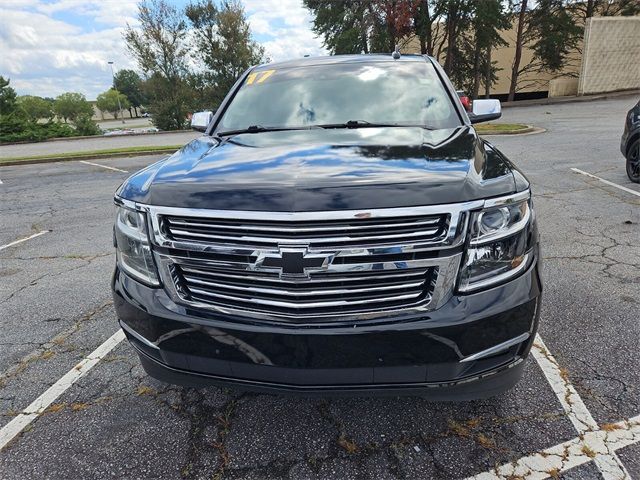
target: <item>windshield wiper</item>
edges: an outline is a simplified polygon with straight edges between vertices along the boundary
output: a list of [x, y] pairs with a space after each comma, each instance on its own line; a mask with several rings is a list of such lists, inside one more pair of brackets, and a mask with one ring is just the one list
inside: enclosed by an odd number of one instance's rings
[[319, 126], [309, 126], [287, 127], [273, 127], [258, 125], [251, 125], [244, 129], [239, 129], [220, 132], [215, 133], [217, 136], [222, 137], [240, 134], [249, 133], [258, 133], [267, 132], [282, 131], [303, 130], [307, 130], [317, 128], [323, 128]]
[[364, 120], [349, 120], [345, 123], [327, 124], [317, 125], [322, 128], [333, 129], [339, 129], [344, 128], [348, 129], [363, 128], [390, 127], [418, 127], [430, 130], [433, 130], [434, 128], [426, 125], [418, 124], [387, 123], [375, 123]]

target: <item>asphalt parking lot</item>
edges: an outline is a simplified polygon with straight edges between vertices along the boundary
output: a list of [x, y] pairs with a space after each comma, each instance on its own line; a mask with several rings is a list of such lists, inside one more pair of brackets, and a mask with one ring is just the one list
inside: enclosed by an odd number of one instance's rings
[[526, 366], [525, 376], [513, 391], [489, 400], [459, 403], [433, 403], [420, 398], [308, 398], [259, 395], [212, 388], [196, 390], [163, 385], [145, 376], [131, 347], [118, 335], [109, 286], [114, 260], [111, 232], [113, 191], [130, 173], [158, 159], [151, 157], [96, 161], [97, 165], [76, 162], [0, 167], [0, 439], [0, 479], [52, 478], [323, 479], [379, 478], [542, 478], [587, 479], [640, 478], [640, 186], [627, 180], [619, 145], [625, 112], [638, 100], [626, 97], [592, 102], [505, 109], [503, 121], [530, 123], [548, 130], [540, 135], [490, 137], [531, 179], [543, 243], [545, 290], [539, 340]]

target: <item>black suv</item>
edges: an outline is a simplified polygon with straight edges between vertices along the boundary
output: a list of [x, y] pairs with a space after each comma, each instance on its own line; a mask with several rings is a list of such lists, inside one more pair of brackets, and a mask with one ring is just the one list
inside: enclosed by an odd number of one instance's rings
[[632, 182], [640, 183], [640, 100], [633, 108], [629, 110], [626, 117], [624, 131], [621, 140], [621, 151], [626, 159], [626, 171], [629, 178]]
[[204, 134], [168, 158], [133, 174], [115, 193], [117, 263], [112, 286], [119, 321], [149, 375], [168, 382], [188, 385], [217, 384], [263, 391], [371, 393], [384, 392], [420, 394], [439, 399], [468, 399], [497, 394], [517, 383], [536, 333], [541, 294], [538, 236], [528, 180], [507, 158], [477, 134], [471, 123], [500, 117], [499, 101], [477, 100], [468, 116], [443, 70], [432, 57], [393, 55], [326, 56], [257, 66], [244, 73], [215, 113]]

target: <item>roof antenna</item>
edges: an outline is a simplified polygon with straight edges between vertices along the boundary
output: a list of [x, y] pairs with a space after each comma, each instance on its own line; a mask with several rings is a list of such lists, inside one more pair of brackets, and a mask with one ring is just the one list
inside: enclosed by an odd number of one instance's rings
[[392, 58], [398, 60], [401, 56], [398, 45], [396, 44], [394, 52], [392, 54]]

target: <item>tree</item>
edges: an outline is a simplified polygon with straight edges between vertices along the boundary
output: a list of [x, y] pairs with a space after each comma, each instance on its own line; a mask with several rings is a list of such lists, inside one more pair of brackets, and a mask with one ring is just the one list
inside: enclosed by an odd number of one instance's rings
[[92, 117], [94, 111], [92, 105], [88, 102], [83, 94], [75, 92], [68, 92], [60, 95], [55, 99], [53, 106], [53, 111], [58, 117], [63, 119], [66, 124], [70, 120], [73, 124], [80, 117], [85, 116]]
[[162, 130], [178, 130], [187, 127], [187, 115], [189, 111], [193, 111], [196, 104], [195, 99], [196, 93], [190, 82], [190, 76], [182, 80], [175, 85], [171, 84], [159, 74], [155, 74], [143, 82], [143, 90], [149, 99], [149, 110], [152, 115], [152, 120], [155, 126]]
[[358, 0], [329, 2], [322, 0], [304, 0], [305, 7], [309, 9], [313, 16], [313, 28], [314, 32], [324, 37], [324, 45], [333, 53], [360, 53], [389, 52], [393, 51], [396, 45], [400, 46], [409, 40], [410, 36], [414, 31], [414, 23], [418, 10], [418, 0]]
[[[535, 4], [534, 8], [528, 9], [528, 0], [521, 0], [517, 6], [516, 49], [512, 69], [508, 101], [513, 101], [517, 90], [525, 86], [521, 80], [525, 73], [554, 73], [563, 70], [573, 59], [573, 54], [577, 52], [582, 38], [583, 27], [579, 25], [579, 17], [571, 13], [567, 7], [566, 0], [538, 0]], [[533, 59], [525, 65], [521, 65], [522, 48], [530, 48], [533, 52]], [[529, 84], [536, 82], [531, 80]]]
[[446, 6], [447, 1], [441, 0], [418, 0], [416, 4], [414, 12], [414, 24], [415, 32], [420, 44], [420, 49], [422, 54], [435, 55], [434, 42], [438, 34], [439, 29]]
[[16, 98], [17, 96], [15, 90], [10, 86], [10, 79], [6, 79], [0, 75], [0, 115], [5, 115], [11, 113], [15, 110], [16, 106]]
[[451, 79], [453, 83], [459, 86], [464, 86], [467, 75], [471, 68], [470, 61], [468, 54], [470, 48], [468, 36], [464, 34], [470, 29], [473, 7], [473, 2], [469, 0], [447, 0], [445, 13], [446, 17], [445, 21], [446, 55], [443, 67]]
[[128, 50], [137, 62], [140, 69], [147, 78], [144, 90], [147, 94], [149, 103], [149, 110], [153, 115], [153, 123], [161, 129], [183, 129], [187, 123], [187, 115], [191, 105], [187, 102], [192, 95], [184, 95], [188, 87], [186, 82], [188, 75], [187, 61], [189, 50], [187, 39], [187, 23], [182, 13], [164, 0], [143, 0], [138, 5], [139, 28], [134, 28], [127, 24], [124, 37]]
[[113, 88], [125, 95], [129, 103], [128, 109], [130, 114], [130, 117], [133, 118], [131, 109], [135, 109], [136, 116], [138, 116], [138, 108], [142, 106], [145, 102], [142, 86], [142, 80], [138, 74], [134, 71], [125, 69], [117, 72], [115, 75]]
[[587, 18], [598, 16], [632, 16], [640, 14], [640, 2], [636, 0], [566, 0], [565, 4], [570, 13], [578, 17], [583, 21]]
[[30, 121], [35, 122], [41, 119], [51, 120], [54, 116], [53, 109], [53, 103], [41, 97], [25, 95], [17, 98], [17, 103], [18, 105], [26, 115]]
[[491, 86], [496, 80], [496, 68], [491, 61], [491, 50], [497, 46], [506, 46], [507, 42], [501, 36], [499, 30], [506, 29], [510, 26], [509, 18], [501, 0], [485, 0], [475, 3], [472, 18], [472, 27], [474, 38], [472, 55], [473, 61], [473, 79], [471, 93], [472, 98], [478, 98], [481, 80], [485, 85], [485, 91], [489, 91]]
[[395, 47], [403, 44], [413, 31], [413, 20], [415, 16], [416, 8], [416, 2], [413, 0], [378, 0], [377, 7], [372, 9], [375, 13], [373, 17], [375, 20], [373, 34], [373, 42], [376, 46], [374, 50], [383, 52], [387, 51], [391, 52], [395, 50]]
[[361, 0], [330, 2], [322, 0], [303, 0], [303, 4], [311, 13], [313, 17], [313, 31], [324, 38], [324, 46], [333, 54], [369, 53], [369, 32], [371, 25], [367, 0]]
[[97, 108], [102, 111], [111, 113], [113, 117], [117, 119], [121, 109], [130, 109], [130, 104], [126, 96], [117, 90], [112, 88], [98, 95], [96, 103]]
[[195, 60], [201, 63], [205, 72], [204, 77], [212, 86], [212, 104], [217, 106], [231, 88], [241, 74], [249, 67], [263, 62], [264, 56], [264, 48], [256, 43], [252, 38], [244, 10], [241, 4], [237, 0], [224, 1], [219, 8], [212, 0], [201, 0], [187, 5], [185, 12], [193, 29], [193, 49]]
[[576, 51], [583, 35], [583, 28], [578, 26], [576, 18], [569, 13], [562, 0], [539, 0], [536, 9], [531, 13], [530, 23], [531, 35], [534, 39], [531, 46], [534, 53], [534, 64], [537, 71], [557, 72], [563, 69], [569, 61], [569, 56]]

